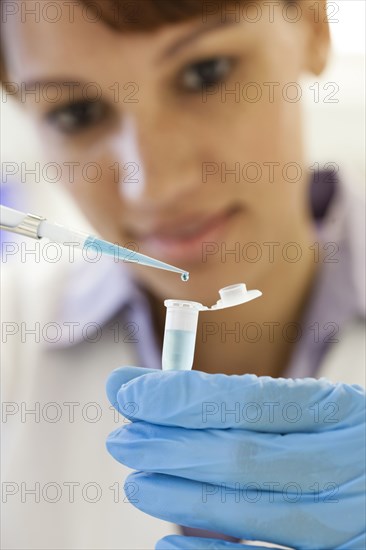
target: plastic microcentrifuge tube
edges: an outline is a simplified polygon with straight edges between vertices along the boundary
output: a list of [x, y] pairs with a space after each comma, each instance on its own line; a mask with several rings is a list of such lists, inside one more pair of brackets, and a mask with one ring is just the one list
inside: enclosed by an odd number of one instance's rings
[[164, 304], [167, 308], [162, 359], [163, 370], [191, 370], [193, 362], [199, 311], [201, 310], [202, 304], [190, 301], [174, 300], [165, 300]]
[[163, 370], [191, 370], [193, 365], [196, 336], [199, 312], [202, 311], [222, 309], [239, 305], [252, 300], [263, 294], [258, 290], [252, 290], [248, 291], [245, 284], [241, 283], [223, 288], [219, 290], [220, 298], [216, 304], [209, 308], [198, 302], [171, 299], [163, 301], [167, 309], [162, 357], [162, 366]]

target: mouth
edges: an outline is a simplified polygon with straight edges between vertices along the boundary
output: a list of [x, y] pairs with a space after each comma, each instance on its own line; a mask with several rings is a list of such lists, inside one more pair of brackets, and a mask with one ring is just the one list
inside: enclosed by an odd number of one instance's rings
[[208, 217], [192, 220], [188, 222], [177, 223], [173, 226], [157, 231], [138, 239], [139, 244], [141, 244], [141, 252], [147, 255], [170, 262], [184, 262], [187, 266], [192, 263], [202, 262], [204, 250], [203, 249], [204, 243], [218, 243], [223, 240], [231, 222], [241, 209], [235, 206], [215, 214]]

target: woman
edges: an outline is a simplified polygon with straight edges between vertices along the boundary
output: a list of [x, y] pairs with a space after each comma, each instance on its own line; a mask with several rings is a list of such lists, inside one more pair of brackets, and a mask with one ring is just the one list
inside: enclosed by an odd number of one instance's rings
[[[362, 362], [363, 332], [359, 321], [364, 317], [359, 235], [363, 204], [334, 172], [310, 174], [304, 149], [298, 81], [305, 71], [318, 76], [325, 67], [330, 43], [324, 0], [315, 3], [322, 17], [315, 17], [314, 2], [234, 2], [190, 0], [67, 2], [46, 9], [38, 3], [39, 14], [29, 14], [29, 2], [4, 2], [3, 79], [5, 88], [22, 102], [38, 127], [48, 159], [62, 167], [64, 184], [97, 232], [110, 241], [137, 246], [139, 251], [190, 271], [189, 283], [170, 273], [106, 260], [95, 262], [67, 257], [61, 262], [27, 262], [27, 279], [24, 284], [24, 266], [4, 277], [7, 356], [5, 371], [6, 426], [9, 436], [7, 484], [5, 490], [8, 548], [137, 548], [146, 543], [138, 529], [131, 540], [125, 531], [135, 516], [120, 494], [121, 465], [108, 460], [101, 442], [117, 421], [119, 428], [108, 437], [107, 448], [119, 462], [138, 471], [124, 485], [128, 501], [149, 514], [184, 526], [184, 537], [171, 536], [159, 542], [157, 548], [222, 548], [243, 540], [259, 540], [299, 548], [362, 548], [364, 543], [363, 484], [364, 390]], [[263, 298], [240, 307], [200, 315], [194, 367], [197, 372], [159, 373], [166, 298], [195, 300], [212, 306], [220, 288], [240, 281], [263, 292]], [[143, 366], [115, 370], [106, 387], [112, 408], [102, 398], [102, 387], [109, 372], [122, 364]], [[138, 514], [135, 519], [153, 530], [158, 523]], [[134, 422], [121, 427], [115, 409]]]

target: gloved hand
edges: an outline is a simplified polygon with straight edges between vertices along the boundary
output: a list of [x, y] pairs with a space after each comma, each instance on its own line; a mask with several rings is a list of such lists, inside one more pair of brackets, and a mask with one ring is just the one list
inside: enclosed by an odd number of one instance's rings
[[[134, 367], [116, 369], [107, 382], [107, 392], [111, 403], [132, 422], [112, 432], [107, 441], [107, 448], [116, 460], [137, 471], [128, 477], [126, 482], [135, 484], [133, 504], [146, 513], [177, 524], [224, 533], [245, 540], [266, 541], [299, 549], [365, 549], [365, 393], [361, 386], [331, 383], [324, 379], [276, 379], [246, 375], [207, 374], [199, 371], [175, 371], [165, 372]], [[157, 549], [190, 548], [247, 548], [241, 545], [217, 540], [170, 536], [158, 542]]]

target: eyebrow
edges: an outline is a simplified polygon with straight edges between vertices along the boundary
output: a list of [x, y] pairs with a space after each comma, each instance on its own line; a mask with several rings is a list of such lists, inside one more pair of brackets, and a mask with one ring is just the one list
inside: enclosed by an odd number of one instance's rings
[[[159, 57], [157, 61], [160, 62], [172, 57], [189, 44], [195, 41], [203, 35], [216, 30], [225, 28], [236, 23], [235, 21], [228, 21], [216, 21], [209, 25], [198, 27], [188, 34], [182, 37], [168, 47]], [[22, 83], [25, 87], [29, 87], [32, 89], [33, 87], [42, 86], [53, 84], [57, 85], [66, 89], [71, 85], [75, 86], [84, 84], [84, 82], [76, 80], [72, 78], [56, 78], [52, 79], [40, 79], [27, 81]], [[18, 92], [13, 95], [20, 95]]]
[[[40, 94], [43, 87], [53, 85], [61, 90], [70, 91], [70, 99], [79, 99], [79, 97], [84, 97], [82, 94], [82, 87], [87, 85], [89, 82], [82, 80], [77, 80], [71, 77], [62, 78], [58, 77], [56, 78], [43, 78], [30, 80], [21, 82], [21, 84], [15, 92], [10, 95], [17, 97], [22, 97], [23, 94], [35, 95]], [[58, 105], [57, 101], [49, 102]], [[75, 94], [75, 98], [73, 94]]]
[[177, 54], [182, 49], [202, 36], [202, 35], [218, 29], [233, 25], [236, 21], [228, 21], [216, 21], [212, 24], [198, 27], [188, 34], [182, 37], [169, 46], [158, 59], [159, 62], [167, 59]]

